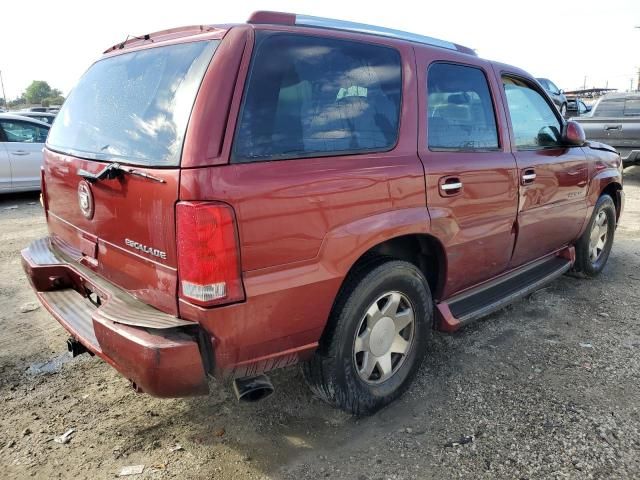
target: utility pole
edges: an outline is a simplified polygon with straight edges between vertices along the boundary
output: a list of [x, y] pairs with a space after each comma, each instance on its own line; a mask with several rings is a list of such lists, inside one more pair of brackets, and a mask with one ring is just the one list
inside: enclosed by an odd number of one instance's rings
[[640, 66], [638, 69], [638, 74], [637, 91], [639, 91], [640, 93]]
[[9, 108], [7, 106], [7, 98], [5, 92], [2, 76], [2, 72], [0, 70], [0, 84], [2, 89], [2, 93], [4, 101], [4, 104], [5, 108]]
[[587, 77], [585, 74], [583, 85], [583, 90], [585, 90], [586, 89], [586, 85]]

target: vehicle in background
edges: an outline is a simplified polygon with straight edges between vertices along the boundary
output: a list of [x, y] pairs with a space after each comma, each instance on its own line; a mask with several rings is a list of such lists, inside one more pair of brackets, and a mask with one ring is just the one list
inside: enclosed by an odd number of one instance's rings
[[564, 94], [563, 90], [559, 89], [552, 81], [546, 78], [537, 78], [536, 80], [538, 81], [549, 95], [560, 112], [563, 117], [566, 117], [567, 109], [567, 99]]
[[605, 267], [624, 202], [620, 156], [610, 147], [586, 142], [580, 124], [565, 121], [539, 83], [522, 69], [479, 58], [473, 50], [447, 41], [373, 26], [286, 13], [255, 12], [246, 24], [178, 28], [131, 38], [112, 46], [89, 68], [67, 99], [46, 141], [42, 189], [49, 234], [22, 251], [23, 266], [39, 299], [70, 334], [71, 352], [90, 351], [118, 369], [140, 391], [165, 398], [208, 393], [208, 376], [233, 380], [238, 399], [258, 400], [274, 389], [263, 373], [301, 361], [310, 388], [323, 400], [356, 414], [372, 414], [405, 391], [432, 345], [433, 328], [452, 332], [528, 294], [573, 268], [591, 278]]
[[587, 115], [591, 111], [592, 107], [591, 105], [587, 105], [580, 99], [567, 97], [567, 107], [566, 111], [565, 118], [577, 117], [578, 116]]
[[51, 112], [41, 112], [23, 111], [19, 111], [14, 114], [21, 116], [29, 118], [43, 122], [49, 125], [53, 124], [54, 119], [56, 118], [56, 114]]
[[29, 107], [25, 109], [24, 110], [24, 111], [33, 112], [37, 112], [44, 113], [48, 112], [52, 113], [56, 113], [60, 110], [60, 106], [46, 107], [38, 106], [34, 106], [36, 107]]
[[11, 114], [1, 113], [0, 118], [0, 192], [34, 191], [40, 189], [41, 168], [43, 161], [43, 148], [51, 125], [30, 118]]
[[588, 115], [576, 117], [575, 120], [580, 123], [585, 131], [586, 139], [605, 143], [615, 148], [620, 154], [625, 167], [640, 163], [640, 92], [614, 93], [608, 94], [599, 99]]

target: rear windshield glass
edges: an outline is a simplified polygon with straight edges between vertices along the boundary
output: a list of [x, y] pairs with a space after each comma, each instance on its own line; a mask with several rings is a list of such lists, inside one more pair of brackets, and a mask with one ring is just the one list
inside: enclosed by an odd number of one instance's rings
[[89, 159], [112, 161], [148, 166], [179, 166], [183, 141], [188, 121], [200, 83], [219, 41], [202, 41], [154, 48], [128, 53], [100, 60], [90, 67], [74, 89], [58, 114], [47, 141], [47, 146], [54, 150]]

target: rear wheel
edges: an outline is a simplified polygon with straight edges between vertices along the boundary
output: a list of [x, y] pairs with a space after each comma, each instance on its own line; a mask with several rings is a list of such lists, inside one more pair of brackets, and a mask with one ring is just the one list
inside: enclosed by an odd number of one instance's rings
[[616, 215], [615, 204], [609, 195], [602, 195], [599, 199], [596, 205], [588, 226], [576, 245], [576, 260], [575, 269], [590, 277], [598, 275], [604, 267], [608, 259], [613, 242], [616, 223]]
[[400, 261], [380, 261], [368, 269], [355, 274], [348, 280], [337, 299], [320, 348], [311, 360], [303, 365], [303, 372], [313, 392], [328, 403], [357, 415], [370, 414], [394, 400], [405, 390], [416, 373], [426, 352], [427, 344], [432, 332], [432, 299], [425, 276], [411, 263]]

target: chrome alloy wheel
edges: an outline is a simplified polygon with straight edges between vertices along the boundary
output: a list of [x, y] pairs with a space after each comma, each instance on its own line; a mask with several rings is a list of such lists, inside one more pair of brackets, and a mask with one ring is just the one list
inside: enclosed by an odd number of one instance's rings
[[407, 297], [400, 292], [386, 292], [370, 305], [359, 324], [354, 341], [353, 355], [357, 372], [361, 379], [367, 383], [372, 384], [382, 383], [395, 374], [404, 362], [413, 344], [415, 328], [415, 316], [413, 307]]
[[592, 263], [596, 263], [599, 259], [605, 247], [607, 241], [609, 226], [607, 216], [605, 211], [600, 211], [597, 216], [592, 226], [590, 235], [589, 252], [589, 258]]

